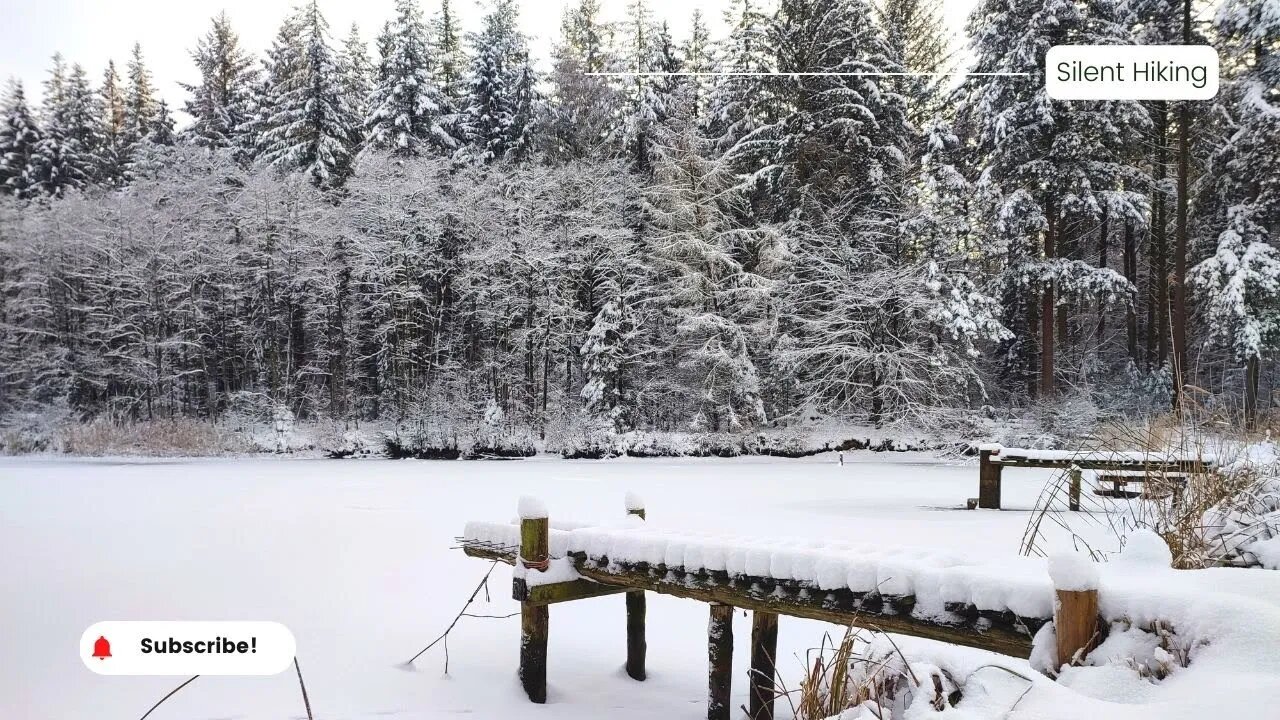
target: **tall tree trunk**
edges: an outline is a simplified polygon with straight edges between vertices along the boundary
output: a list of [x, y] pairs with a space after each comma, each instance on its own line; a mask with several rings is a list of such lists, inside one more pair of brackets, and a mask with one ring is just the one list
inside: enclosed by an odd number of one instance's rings
[[[1137, 288], [1137, 251], [1136, 234], [1131, 220], [1126, 220], [1124, 235], [1124, 272], [1126, 279]], [[1137, 318], [1135, 306], [1131, 303], [1127, 309], [1126, 316], [1127, 351], [1132, 362], [1137, 363], [1139, 359], [1137, 340]]]
[[1156, 284], [1156, 298], [1153, 324], [1147, 331], [1155, 336], [1158, 352], [1155, 363], [1157, 367], [1164, 365], [1169, 356], [1169, 285], [1166, 198], [1163, 185], [1167, 175], [1168, 114], [1168, 104], [1162, 101], [1156, 104], [1156, 156], [1155, 178], [1158, 190], [1154, 207], [1155, 216], [1152, 231], [1152, 270]]
[[[1174, 274], [1172, 282], [1172, 334], [1174, 357], [1174, 388], [1173, 401], [1174, 409], [1180, 411], [1183, 407], [1184, 384], [1188, 383], [1187, 316], [1185, 278], [1187, 270], [1190, 131], [1189, 105], [1184, 101], [1178, 104], [1178, 161], [1176, 234], [1174, 256]], [[1191, 45], [1191, 0], [1183, 0], [1183, 44]]]
[[1244, 409], [1246, 430], [1255, 430], [1257, 425], [1257, 411], [1260, 368], [1260, 360], [1256, 355], [1248, 358], [1245, 371], [1245, 386]]
[[[1099, 268], [1104, 269], [1108, 267], [1109, 232], [1110, 206], [1104, 206], [1100, 222], [1099, 233]], [[1097, 340], [1100, 352], [1106, 328], [1106, 308], [1099, 303], [1098, 313]]]
[[[1047, 400], [1054, 396], [1054, 334], [1055, 330], [1054, 293], [1054, 285], [1052, 281], [1042, 289], [1041, 300], [1041, 338], [1040, 397]], [[1046, 197], [1045, 205], [1048, 224], [1044, 239], [1044, 255], [1046, 260], [1055, 258], [1056, 235], [1058, 228], [1054, 198]]]

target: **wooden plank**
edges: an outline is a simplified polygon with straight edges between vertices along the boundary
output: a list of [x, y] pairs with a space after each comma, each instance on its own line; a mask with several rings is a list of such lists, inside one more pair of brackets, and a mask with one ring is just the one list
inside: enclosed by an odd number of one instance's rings
[[1080, 504], [1082, 480], [1082, 470], [1077, 466], [1072, 466], [1069, 471], [1069, 511], [1080, 511]]
[[710, 606], [710, 614], [708, 626], [708, 693], [707, 716], [708, 720], [729, 720], [731, 711], [731, 701], [733, 642], [732, 622], [734, 610], [733, 606], [712, 602]]
[[1174, 473], [1203, 474], [1212, 468], [1213, 464], [1197, 460], [1103, 460], [1085, 456], [1053, 460], [1020, 458], [1001, 455], [991, 455], [990, 460], [991, 464], [1007, 467], [1058, 469], [1067, 469], [1074, 464], [1085, 470], [1142, 470], [1153, 473]]
[[[640, 589], [703, 602], [718, 602], [743, 608], [834, 623], [843, 626], [851, 625], [937, 640], [1023, 658], [1029, 657], [1033, 635], [1050, 618], [1022, 618], [1009, 613], [981, 611], [971, 607], [947, 606], [955, 621], [918, 618], [911, 615], [914, 597], [888, 597], [846, 590], [822, 591], [794, 582], [755, 577], [729, 577], [723, 573], [688, 573], [679, 568], [610, 565], [606, 558], [588, 559], [581, 553], [574, 555], [575, 566], [581, 575], [601, 583], [631, 589]], [[469, 556], [511, 562], [511, 556], [483, 548], [463, 548]]]
[[523, 598], [519, 597], [515, 599], [535, 605], [547, 605], [622, 593], [627, 591], [623, 588], [603, 584], [589, 580], [581, 579], [565, 582], [527, 587]]
[[749, 704], [748, 717], [752, 720], [773, 720], [774, 712], [776, 659], [778, 630], [778, 614], [770, 612], [754, 611], [752, 626], [751, 663], [749, 674]]
[[[524, 602], [521, 606], [521, 626], [522, 632], [520, 649], [519, 676], [524, 689], [531, 702], [542, 704], [546, 702], [547, 650], [549, 631], [549, 611], [547, 606]], [[549, 555], [549, 523], [547, 517], [537, 518], [524, 518], [521, 522], [521, 561], [527, 565], [545, 563]]]

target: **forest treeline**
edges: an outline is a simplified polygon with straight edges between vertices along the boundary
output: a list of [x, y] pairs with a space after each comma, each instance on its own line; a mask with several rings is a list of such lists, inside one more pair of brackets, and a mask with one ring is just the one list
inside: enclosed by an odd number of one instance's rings
[[[550, 58], [532, 58], [514, 0], [492, 0], [479, 27], [464, 33], [447, 0], [432, 8], [401, 0], [370, 51], [356, 27], [337, 42], [314, 0], [287, 16], [265, 58], [252, 57], [222, 14], [195, 43], [183, 128], [177, 129], [136, 45], [122, 77], [112, 63], [96, 85], [83, 67], [55, 56], [37, 108], [11, 83], [0, 125], [0, 415], [11, 420], [54, 409], [80, 419], [217, 418], [243, 408], [338, 420], [410, 421], [450, 436], [478, 427], [576, 428], [605, 437], [632, 429], [738, 431], [818, 418], [932, 427], [988, 406], [1014, 408], [1083, 395], [1111, 412], [1159, 412], [1196, 402], [1249, 420], [1269, 404], [1265, 369], [1280, 341], [1280, 259], [1269, 239], [1280, 230], [1280, 7], [1275, 0], [981, 0], [966, 27], [968, 51], [954, 56], [937, 0], [733, 0], [726, 13], [727, 36], [714, 38], [697, 13], [680, 39], [639, 0], [620, 22], [606, 22], [598, 0], [571, 1]], [[1212, 43], [1222, 57], [1222, 90], [1213, 102], [1054, 101], [1045, 96], [1043, 58], [1051, 45]], [[975, 74], [956, 82], [946, 75], [970, 63]]]

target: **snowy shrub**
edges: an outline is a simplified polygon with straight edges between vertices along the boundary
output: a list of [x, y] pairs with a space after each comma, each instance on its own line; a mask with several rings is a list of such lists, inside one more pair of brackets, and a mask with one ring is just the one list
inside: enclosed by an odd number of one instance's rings
[[63, 428], [69, 423], [69, 413], [64, 405], [56, 405], [39, 412], [18, 413], [5, 418], [0, 425], [0, 454], [12, 455], [56, 451], [60, 449], [60, 444]]
[[1239, 489], [1205, 511], [1200, 519], [1204, 537], [1204, 550], [1208, 558], [1217, 564], [1263, 567], [1280, 571], [1280, 452], [1275, 443], [1269, 441], [1250, 447], [1244, 457], [1223, 468], [1223, 474], [1231, 478]]
[[106, 418], [100, 418], [90, 422], [68, 425], [63, 433], [62, 450], [71, 454], [91, 456], [127, 456], [190, 457], [213, 456], [248, 452], [254, 449], [243, 436], [212, 423], [192, 418], [159, 419], [142, 422], [116, 422]]
[[948, 671], [932, 663], [908, 660], [888, 637], [881, 633], [865, 633], [850, 626], [837, 644], [825, 635], [821, 646], [806, 654], [806, 674], [796, 692], [784, 694], [799, 696], [793, 702], [796, 720], [884, 720], [902, 717], [919, 717], [932, 712], [944, 712], [954, 707], [962, 697], [962, 688]]

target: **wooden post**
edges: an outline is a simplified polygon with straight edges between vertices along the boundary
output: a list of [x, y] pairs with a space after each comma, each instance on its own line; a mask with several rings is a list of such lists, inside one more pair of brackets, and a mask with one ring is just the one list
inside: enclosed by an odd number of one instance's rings
[[732, 623], [734, 606], [711, 602], [708, 630], [708, 642], [709, 676], [707, 715], [708, 720], [729, 720], [730, 712], [732, 676], [733, 642]]
[[751, 720], [773, 720], [774, 714], [776, 655], [778, 631], [778, 616], [775, 612], [753, 611], [751, 661], [749, 680], [749, 711], [748, 715]]
[[1003, 467], [999, 464], [991, 461], [992, 450], [982, 449], [980, 453], [980, 482], [978, 507], [986, 509], [1001, 509], [1001, 474]]
[[1069, 470], [1070, 485], [1069, 492], [1069, 511], [1080, 511], [1080, 503], [1082, 479], [1082, 470], [1077, 466], [1073, 465]]
[[[522, 631], [520, 652], [519, 675], [523, 687], [531, 702], [542, 704], [546, 702], [547, 653], [549, 625], [549, 609], [547, 605], [535, 605], [524, 601], [521, 606], [521, 627]], [[521, 556], [518, 562], [524, 563], [528, 572], [540, 571], [528, 566], [541, 564], [547, 560], [549, 555], [549, 523], [545, 511], [540, 511], [541, 517], [532, 517], [538, 513], [538, 509], [525, 508], [522, 502], [521, 539]], [[538, 503], [528, 503], [532, 507]]]
[[[627, 675], [638, 682], [646, 679], [646, 655], [647, 651], [646, 630], [646, 599], [644, 590], [626, 592], [625, 598], [626, 610], [627, 653], [626, 668]], [[629, 493], [626, 499], [627, 513], [638, 517], [643, 521], [646, 517], [645, 508], [638, 498]]]
[[1064, 665], [1071, 664], [1096, 647], [1100, 640], [1098, 617], [1098, 574], [1096, 566], [1091, 559], [1086, 556], [1072, 554], [1052, 555], [1048, 562], [1048, 570], [1055, 589], [1054, 627], [1056, 638], [1057, 660], [1053, 668], [1055, 672]]

